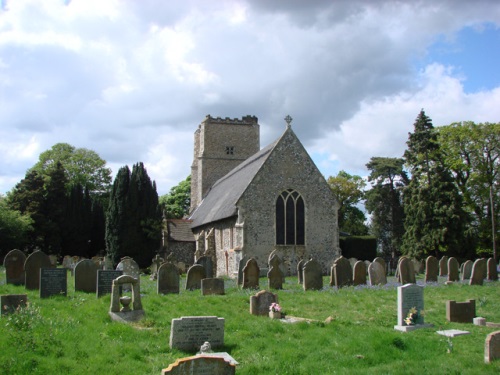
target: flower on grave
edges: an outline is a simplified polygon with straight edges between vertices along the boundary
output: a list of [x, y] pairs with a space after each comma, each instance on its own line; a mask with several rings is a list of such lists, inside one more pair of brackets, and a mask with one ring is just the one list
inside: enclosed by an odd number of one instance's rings
[[408, 312], [407, 316], [404, 320], [404, 322], [408, 325], [414, 325], [416, 324], [418, 319], [419, 319], [419, 316], [423, 316], [423, 311], [420, 312], [420, 315], [416, 307], [412, 307]]
[[272, 303], [270, 306], [269, 311], [274, 312], [281, 312], [282, 308], [281, 307], [278, 303]]

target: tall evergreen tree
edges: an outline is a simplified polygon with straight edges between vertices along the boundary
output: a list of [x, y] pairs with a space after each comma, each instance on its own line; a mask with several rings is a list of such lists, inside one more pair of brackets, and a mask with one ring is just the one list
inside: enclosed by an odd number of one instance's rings
[[94, 255], [90, 251], [92, 223], [92, 201], [88, 189], [83, 189], [81, 185], [77, 185], [72, 188], [67, 200], [65, 215], [63, 237], [63, 251], [65, 255], [76, 255], [90, 257]]
[[402, 252], [407, 255], [420, 258], [428, 254], [437, 255], [442, 252], [447, 252], [453, 255], [464, 255], [466, 240], [465, 230], [469, 218], [463, 208], [463, 202], [450, 173], [443, 165], [436, 133], [431, 120], [422, 109], [414, 123], [414, 132], [409, 134], [408, 147], [404, 154], [404, 158], [411, 175], [410, 183], [404, 191], [405, 233], [403, 237]]

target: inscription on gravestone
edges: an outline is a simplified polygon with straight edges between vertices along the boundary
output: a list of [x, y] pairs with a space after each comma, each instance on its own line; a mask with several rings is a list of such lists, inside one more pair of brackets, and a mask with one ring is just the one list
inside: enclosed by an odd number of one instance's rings
[[40, 298], [47, 298], [54, 295], [67, 295], [67, 270], [64, 268], [40, 268]]
[[111, 294], [112, 288], [112, 284], [113, 280], [117, 278], [123, 274], [123, 271], [119, 270], [98, 270], [97, 275], [97, 297], [101, 297], [103, 295], [107, 294]]
[[219, 318], [215, 316], [196, 316], [192, 317], [183, 317], [172, 320], [170, 339], [170, 348], [174, 348], [187, 351], [194, 351], [199, 349], [203, 343], [207, 341], [211, 344], [212, 348], [222, 347], [224, 344], [224, 318]]

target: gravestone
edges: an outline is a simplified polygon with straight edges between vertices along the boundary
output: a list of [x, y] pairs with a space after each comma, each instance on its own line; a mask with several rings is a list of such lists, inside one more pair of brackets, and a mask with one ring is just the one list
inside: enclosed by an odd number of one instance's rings
[[473, 263], [471, 260], [467, 260], [463, 265], [463, 269], [461, 277], [461, 280], [469, 280], [471, 277], [473, 265]]
[[207, 256], [201, 256], [201, 257], [197, 259], [196, 264], [202, 265], [204, 267], [205, 271], [205, 277], [208, 278], [212, 278], [214, 277], [213, 272], [213, 262], [211, 257]]
[[270, 257], [269, 264], [269, 270], [267, 274], [268, 280], [269, 288], [274, 289], [283, 289], [284, 278], [284, 274], [280, 267], [281, 259], [275, 254]]
[[447, 276], [448, 272], [448, 258], [447, 256], [443, 256], [439, 261], [439, 276]]
[[495, 360], [500, 359], [500, 331], [496, 331], [487, 335], [485, 342], [485, 356], [484, 354], [485, 363], [490, 363]]
[[278, 303], [278, 295], [265, 290], [263, 290], [250, 297], [250, 314], [254, 315], [265, 316], [269, 315], [269, 309], [272, 303]]
[[205, 269], [202, 265], [198, 264], [195, 264], [189, 268], [187, 272], [186, 283], [186, 290], [194, 290], [201, 289], [201, 280], [205, 278], [206, 278], [205, 273]]
[[170, 262], [166, 262], [161, 265], [158, 270], [157, 275], [157, 294], [179, 294], [180, 290], [180, 280], [179, 271], [176, 265]]
[[358, 260], [357, 258], [352, 257], [348, 259], [349, 262], [351, 267], [351, 271], [353, 269], [355, 264]]
[[207, 341], [211, 344], [212, 348], [220, 347], [224, 346], [224, 318], [220, 318], [215, 316], [190, 316], [172, 319], [169, 345], [171, 349], [177, 349], [185, 351], [195, 351], [199, 349], [203, 343]]
[[477, 259], [474, 263], [472, 268], [472, 272], [469, 284], [472, 285], [483, 285], [483, 282], [487, 275], [486, 268], [487, 264], [485, 259]]
[[447, 281], [450, 282], [454, 282], [459, 281], [459, 264], [456, 258], [452, 257], [451, 256], [448, 260], [448, 277]]
[[98, 298], [106, 294], [110, 294], [112, 291], [112, 284], [113, 280], [123, 275], [123, 271], [119, 270], [97, 270], [97, 298]]
[[67, 296], [67, 270], [64, 268], [40, 268], [40, 291], [40, 298], [47, 298], [56, 295], [60, 295]]
[[243, 269], [250, 258], [246, 256], [245, 256], [239, 261], [238, 266], [238, 270], [237, 283], [238, 285], [242, 285], [243, 283]]
[[[116, 270], [120, 270], [123, 271], [123, 275], [127, 275], [132, 277], [140, 281], [140, 269], [137, 263], [130, 257], [127, 256], [122, 258], [119, 264], [117, 265]], [[124, 290], [130, 290], [131, 286], [126, 284], [122, 285], [122, 286]]]
[[[140, 291], [140, 283], [138, 279], [128, 275], [122, 275], [112, 281], [112, 293], [109, 314], [112, 320], [120, 322], [135, 322], [143, 318], [145, 314], [142, 305]], [[131, 285], [132, 296], [131, 298], [127, 296], [121, 297], [121, 290], [124, 285]], [[130, 302], [132, 305], [132, 310], [130, 307]]]
[[303, 288], [305, 291], [310, 290], [321, 290], [323, 287], [322, 266], [314, 259], [312, 259], [304, 264], [303, 271]]
[[409, 283], [413, 284], [416, 282], [415, 278], [415, 274], [412, 261], [409, 259], [405, 257], [403, 257], [400, 261], [398, 265], [399, 273], [399, 277], [400, 283], [404, 285]]
[[374, 286], [377, 285], [383, 285], [387, 284], [387, 278], [385, 270], [381, 263], [379, 262], [374, 261], [369, 265], [368, 269], [368, 273], [370, 285]]
[[353, 284], [354, 286], [359, 285], [365, 285], [367, 281], [367, 268], [366, 264], [362, 261], [359, 261], [355, 263], [353, 271]]
[[96, 293], [97, 279], [97, 267], [94, 261], [86, 259], [88, 260], [81, 260], [75, 267], [74, 271], [74, 275], [75, 291], [79, 291], [92, 293]]
[[27, 294], [9, 294], [7, 295], [1, 295], [0, 297], [1, 315], [5, 315], [9, 314], [14, 313], [20, 309], [26, 307], [28, 300]]
[[[431, 327], [433, 325], [425, 324], [423, 315], [424, 309], [423, 287], [415, 284], [406, 284], [406, 285], [398, 287], [398, 305], [397, 324], [394, 329], [404, 332], [406, 332], [421, 328]], [[412, 322], [404, 321], [408, 318], [410, 310], [413, 310], [417, 313]]]
[[439, 264], [439, 263], [436, 257], [432, 256], [428, 256], [426, 260], [425, 280], [426, 284], [428, 282], [438, 282]]
[[159, 256], [161, 255], [157, 254], [156, 254], [155, 258], [152, 259], [152, 263], [150, 267], [150, 280], [156, 280], [159, 267], [164, 263], [164, 259]]
[[297, 264], [297, 269], [298, 283], [301, 284], [303, 283], [303, 266], [305, 263], [305, 262], [302, 258]]
[[26, 289], [35, 290], [39, 289], [40, 283], [40, 268], [51, 268], [51, 264], [48, 256], [40, 250], [36, 250], [31, 254], [27, 257], [24, 265], [25, 273], [25, 285]]
[[224, 280], [220, 278], [206, 278], [201, 280], [201, 287], [202, 295], [224, 295], [225, 293], [224, 284]]
[[495, 261], [493, 258], [489, 258], [487, 261], [487, 279], [490, 281], [497, 281], [498, 279], [498, 275], [497, 266]]
[[242, 289], [259, 289], [259, 279], [260, 271], [257, 262], [254, 258], [250, 258], [243, 269], [243, 280]]
[[449, 322], [468, 323], [473, 323], [473, 319], [475, 318], [475, 300], [469, 300], [466, 302], [457, 302], [449, 299], [446, 303], [446, 317]]
[[177, 360], [167, 368], [162, 370], [162, 375], [186, 375], [190, 374], [225, 375], [234, 375], [235, 373], [236, 365], [231, 363], [223, 357], [218, 357], [206, 355], [191, 356], [193, 357], [182, 358]]
[[386, 269], [387, 271], [387, 266], [385, 261], [384, 259], [380, 257], [376, 257], [373, 261], [373, 262], [377, 262], [383, 267], [384, 273], [385, 274], [387, 274]]
[[58, 259], [56, 255], [49, 255], [49, 261], [51, 262], [51, 266], [54, 268], [57, 267], [57, 259]]
[[350, 261], [341, 255], [339, 258], [335, 260], [332, 267], [331, 266], [331, 271], [330, 286], [335, 286], [339, 288], [346, 286], [352, 285], [352, 279], [353, 273]]
[[24, 266], [26, 259], [25, 255], [21, 250], [15, 249], [8, 252], [4, 259], [4, 264], [6, 275], [6, 283], [16, 285], [25, 285], [25, 277]]
[[73, 258], [71, 256], [67, 255], [63, 257], [62, 263], [62, 267], [68, 269], [68, 270], [72, 270], [73, 268], [72, 264], [73, 262]]

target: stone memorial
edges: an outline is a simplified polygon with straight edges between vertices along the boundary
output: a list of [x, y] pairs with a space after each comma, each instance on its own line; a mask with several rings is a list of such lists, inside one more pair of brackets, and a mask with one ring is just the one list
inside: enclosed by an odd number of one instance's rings
[[162, 370], [162, 375], [166, 374], [175, 375], [201, 374], [214, 375], [234, 375], [235, 373], [236, 365], [232, 363], [223, 357], [210, 356], [206, 355], [199, 355], [190, 357], [178, 359], [175, 363], [171, 364], [168, 368]]
[[242, 285], [243, 283], [243, 269], [250, 258], [246, 256], [244, 256], [238, 263], [238, 268], [237, 283], [238, 285]]
[[119, 270], [97, 270], [97, 296], [98, 298], [106, 294], [110, 294], [112, 291], [112, 284], [113, 280], [123, 275], [123, 271]]
[[439, 263], [436, 257], [432, 256], [428, 256], [426, 259], [425, 277], [425, 281], [426, 283], [431, 282], [438, 282], [439, 264]]
[[186, 290], [196, 290], [201, 289], [201, 280], [205, 278], [206, 278], [205, 273], [205, 269], [202, 265], [198, 264], [195, 264], [189, 268], [187, 272], [186, 283]]
[[242, 289], [259, 289], [259, 282], [260, 270], [258, 266], [257, 262], [254, 258], [250, 258], [243, 269], [243, 278]]
[[447, 281], [450, 282], [454, 282], [459, 281], [459, 264], [456, 258], [452, 257], [451, 256], [448, 260], [448, 277]]
[[411, 283], [412, 284], [416, 283], [415, 274], [412, 261], [406, 257], [402, 257], [398, 265], [399, 273], [399, 277], [400, 283], [404, 285], [407, 284]]
[[1, 295], [0, 297], [1, 315], [5, 315], [10, 314], [16, 312], [18, 309], [27, 307], [28, 298], [26, 294], [9, 294], [7, 295]]
[[50, 268], [52, 267], [48, 256], [44, 252], [37, 250], [31, 254], [27, 257], [24, 265], [25, 275], [25, 285], [26, 289], [33, 290], [38, 290], [40, 285], [40, 268]]
[[339, 288], [346, 286], [352, 285], [352, 281], [353, 273], [350, 261], [341, 255], [339, 258], [335, 260], [332, 267], [331, 266], [330, 286], [335, 286]]
[[164, 259], [159, 256], [161, 255], [157, 254], [156, 254], [155, 258], [152, 259], [152, 263], [150, 267], [150, 280], [156, 280], [159, 267], [164, 263]]
[[84, 259], [77, 263], [74, 270], [74, 275], [75, 291], [79, 291], [91, 293], [96, 293], [97, 279], [97, 271], [98, 269], [94, 261], [88, 259]]
[[166, 262], [161, 265], [158, 270], [157, 275], [157, 294], [179, 294], [180, 290], [180, 278], [179, 271], [176, 265], [170, 262]]
[[56, 295], [60, 295], [67, 296], [67, 270], [64, 268], [40, 268], [40, 281], [39, 286], [40, 298], [47, 298]]
[[500, 331], [496, 331], [487, 335], [485, 342], [485, 353], [484, 355], [485, 363], [490, 363], [495, 360], [500, 359]]
[[397, 324], [394, 329], [404, 332], [406, 332], [421, 328], [433, 327], [432, 325], [424, 323], [424, 308], [423, 287], [412, 283], [398, 287], [398, 307]]
[[[140, 291], [140, 283], [138, 279], [128, 275], [122, 275], [112, 281], [112, 293], [109, 314], [112, 320], [120, 322], [135, 322], [143, 318], [145, 314], [142, 307]], [[132, 297], [126, 296], [121, 296], [121, 288], [125, 285], [130, 285], [132, 290]], [[130, 304], [132, 304], [132, 308], [130, 308]]]
[[299, 284], [303, 284], [303, 266], [305, 263], [305, 262], [302, 258], [297, 264], [297, 270], [298, 282]]
[[6, 276], [6, 283], [16, 285], [25, 285], [25, 277], [24, 266], [26, 259], [25, 254], [21, 251], [17, 249], [13, 249], [7, 253], [4, 259], [4, 264]]
[[204, 342], [208, 341], [213, 348], [221, 347], [224, 346], [224, 318], [220, 318], [215, 316], [192, 316], [190, 317], [183, 317], [172, 320], [169, 345], [171, 349], [177, 349], [185, 351], [195, 351], [199, 349]]
[[448, 272], [448, 267], [447, 269], [448, 263], [448, 258], [447, 256], [443, 256], [439, 261], [439, 276], [447, 276]]
[[487, 280], [492, 281], [496, 281], [498, 280], [498, 276], [497, 265], [494, 259], [493, 258], [489, 258], [487, 261]]
[[383, 267], [384, 273], [385, 274], [387, 274], [386, 269], [387, 271], [387, 265], [384, 259], [380, 257], [376, 257], [373, 261], [373, 262], [377, 262]]
[[470, 280], [472, 272], [473, 263], [471, 260], [467, 260], [467, 261], [463, 263], [463, 267], [461, 278], [461, 280]]
[[[116, 270], [119, 270], [123, 271], [123, 275], [126, 275], [131, 276], [136, 279], [140, 282], [140, 269], [137, 263], [130, 257], [126, 256], [122, 258], [121, 259], [116, 268]], [[131, 286], [126, 284], [122, 285], [122, 286], [124, 290], [130, 290]]]
[[446, 303], [446, 317], [449, 322], [466, 323], [473, 323], [473, 319], [475, 318], [475, 300], [469, 300], [466, 302], [457, 302], [449, 299]]
[[303, 288], [305, 291], [310, 290], [320, 290], [323, 288], [323, 284], [322, 267], [315, 259], [311, 259], [305, 263], [303, 269]]
[[204, 267], [205, 271], [205, 277], [208, 278], [212, 278], [214, 277], [213, 268], [213, 261], [211, 257], [207, 256], [201, 256], [201, 257], [197, 259], [196, 264], [202, 265]]
[[206, 278], [201, 280], [201, 289], [202, 295], [225, 295], [224, 280], [221, 278]]
[[377, 285], [383, 285], [387, 284], [387, 279], [385, 269], [381, 264], [380, 262], [373, 261], [369, 266], [368, 269], [368, 274], [370, 285], [374, 286]]
[[284, 273], [280, 267], [281, 260], [277, 255], [273, 255], [275, 256], [270, 257], [269, 264], [269, 270], [267, 274], [268, 282], [270, 289], [283, 289], [284, 277]]
[[263, 290], [250, 297], [250, 314], [254, 315], [265, 316], [269, 315], [269, 309], [272, 303], [278, 303], [278, 295], [265, 290]]
[[366, 264], [362, 261], [359, 261], [355, 263], [353, 270], [353, 284], [354, 286], [361, 285], [365, 285], [367, 282], [367, 268]]
[[486, 278], [487, 274], [486, 265], [487, 267], [486, 260], [484, 259], [477, 259], [474, 263], [472, 268], [472, 272], [469, 284], [472, 285], [483, 285], [484, 279]]

